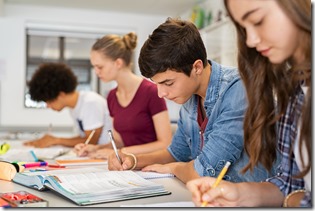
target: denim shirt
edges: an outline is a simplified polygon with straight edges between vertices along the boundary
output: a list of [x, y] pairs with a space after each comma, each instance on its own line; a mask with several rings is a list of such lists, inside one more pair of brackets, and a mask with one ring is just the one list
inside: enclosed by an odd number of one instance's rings
[[248, 157], [243, 147], [243, 122], [245, 111], [247, 107], [246, 93], [237, 69], [233, 67], [223, 66], [213, 61], [208, 61], [212, 65], [212, 69], [205, 99], [204, 106], [208, 122], [203, 135], [204, 145], [199, 134], [200, 128], [197, 121], [198, 95], [193, 95], [181, 108], [179, 114], [178, 128], [173, 136], [172, 143], [167, 149], [175, 159], [180, 162], [188, 162], [194, 159], [194, 167], [196, 172], [201, 176], [208, 176], [217, 177], [224, 165], [228, 160], [232, 164], [223, 179], [234, 182], [249, 181], [263, 181], [271, 175], [273, 175], [275, 170], [269, 172], [259, 164], [252, 172], [248, 171], [244, 174], [239, 172], [248, 164]]

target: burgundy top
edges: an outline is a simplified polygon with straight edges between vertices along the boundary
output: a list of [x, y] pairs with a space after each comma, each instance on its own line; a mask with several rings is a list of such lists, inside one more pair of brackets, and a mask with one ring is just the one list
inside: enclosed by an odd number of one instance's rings
[[143, 79], [134, 97], [130, 103], [127, 107], [122, 107], [119, 103], [116, 94], [117, 88], [110, 91], [108, 95], [107, 100], [110, 115], [113, 119], [113, 126], [117, 132], [121, 135], [125, 146], [129, 146], [143, 144], [151, 142], [157, 140], [156, 135], [152, 117], [153, 116], [158, 113], [167, 110], [165, 99], [158, 97], [156, 84], [151, 82], [146, 79]]

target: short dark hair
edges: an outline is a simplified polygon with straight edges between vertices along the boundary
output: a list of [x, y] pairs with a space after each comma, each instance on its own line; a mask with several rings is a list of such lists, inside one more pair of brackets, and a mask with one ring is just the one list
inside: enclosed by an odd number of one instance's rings
[[38, 102], [43, 100], [44, 102], [53, 100], [57, 98], [60, 92], [70, 93], [76, 90], [77, 83], [77, 79], [71, 69], [67, 65], [60, 63], [45, 63], [40, 65], [33, 75], [31, 79], [28, 83], [29, 88], [29, 92], [31, 99]]
[[207, 56], [205, 47], [197, 27], [191, 22], [178, 19], [167, 18], [165, 22], [158, 26], [148, 38], [145, 42], [141, 49], [138, 62], [141, 73], [144, 77], [150, 78], [158, 73], [164, 72], [169, 69], [173, 70], [177, 72], [182, 72], [188, 76], [190, 76], [193, 63], [198, 59], [202, 60], [205, 67], [207, 63]]

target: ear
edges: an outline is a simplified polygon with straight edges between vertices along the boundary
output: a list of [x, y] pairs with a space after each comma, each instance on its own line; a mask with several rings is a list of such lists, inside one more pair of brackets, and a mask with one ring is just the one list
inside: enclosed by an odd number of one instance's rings
[[124, 59], [119, 58], [115, 60], [115, 64], [118, 69], [121, 69], [125, 64], [123, 60]]
[[195, 61], [193, 65], [193, 71], [194, 71], [196, 75], [201, 75], [204, 69], [204, 67], [203, 62], [199, 59]]

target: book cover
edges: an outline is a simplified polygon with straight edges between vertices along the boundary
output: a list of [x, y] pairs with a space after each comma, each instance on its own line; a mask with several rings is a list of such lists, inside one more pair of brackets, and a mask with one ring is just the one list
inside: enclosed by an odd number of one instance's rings
[[1, 199], [9, 204], [5, 207], [47, 207], [49, 202], [37, 196], [26, 191], [15, 191], [17, 192], [1, 193], [0, 194], [0, 199]]

